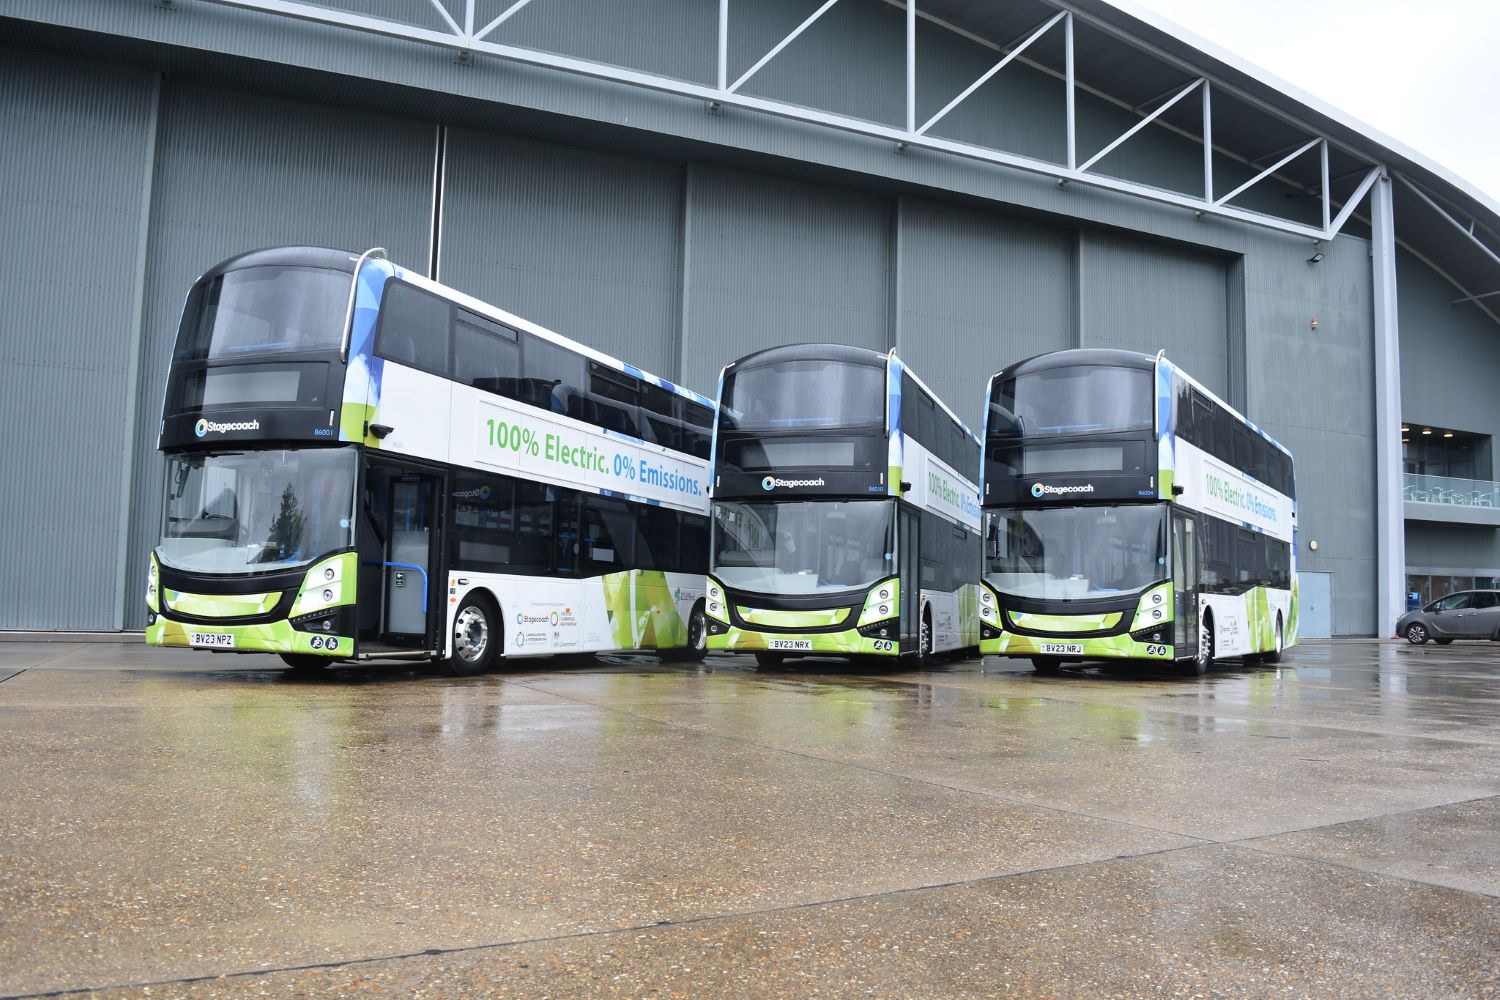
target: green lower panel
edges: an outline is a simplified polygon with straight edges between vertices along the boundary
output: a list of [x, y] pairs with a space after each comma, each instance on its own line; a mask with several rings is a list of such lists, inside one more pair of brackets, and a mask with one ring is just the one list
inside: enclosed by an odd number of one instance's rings
[[[351, 637], [318, 635], [297, 631], [286, 621], [249, 625], [188, 625], [159, 618], [146, 628], [145, 636], [147, 645], [170, 647], [187, 647], [239, 652], [290, 653], [321, 655], [336, 659], [353, 656], [355, 642]], [[233, 646], [222, 646], [192, 643], [190, 632], [216, 636], [227, 635], [232, 637]]]
[[[707, 636], [707, 650], [721, 652], [749, 652], [762, 651], [816, 654], [864, 654], [894, 656], [899, 654], [899, 644], [892, 640], [878, 640], [863, 636], [855, 629], [829, 633], [817, 633], [801, 635], [789, 633], [765, 633], [731, 627], [725, 634]], [[772, 640], [780, 641], [807, 642], [810, 646], [805, 649], [772, 649]]]
[[[1173, 647], [1169, 644], [1149, 644], [1137, 642], [1127, 634], [1083, 639], [1062, 635], [1051, 637], [1038, 637], [1004, 633], [997, 639], [983, 640], [980, 645], [981, 654], [1023, 657], [1047, 655], [1086, 659], [1131, 659], [1168, 661], [1174, 659]], [[1081, 646], [1083, 652], [1065, 653], [1043, 653], [1043, 644], [1063, 644]]]

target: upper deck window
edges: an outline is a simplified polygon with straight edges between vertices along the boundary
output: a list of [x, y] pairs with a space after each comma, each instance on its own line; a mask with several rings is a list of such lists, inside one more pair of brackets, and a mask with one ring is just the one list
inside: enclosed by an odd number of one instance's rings
[[780, 361], [733, 371], [724, 382], [720, 412], [720, 428], [727, 431], [766, 432], [843, 428], [883, 428], [885, 420], [886, 369], [866, 364], [814, 359]]
[[230, 271], [194, 286], [185, 305], [175, 353], [176, 360], [230, 359], [268, 353], [338, 350], [341, 342], [351, 279], [348, 273], [320, 268], [265, 265]]
[[1097, 365], [1081, 365], [1036, 371], [995, 381], [988, 415], [987, 436], [993, 438], [1033, 437], [1092, 434], [1153, 429], [1153, 376], [1151, 370]]

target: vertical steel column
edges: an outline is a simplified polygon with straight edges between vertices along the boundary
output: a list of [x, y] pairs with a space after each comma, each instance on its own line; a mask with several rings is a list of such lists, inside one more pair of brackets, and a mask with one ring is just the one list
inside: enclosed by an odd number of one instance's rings
[[1070, 171], [1076, 170], [1075, 87], [1073, 33], [1073, 15], [1069, 11], [1064, 21], [1065, 39], [1066, 132], [1067, 152], [1067, 166]]
[[1213, 200], [1213, 166], [1212, 157], [1213, 153], [1211, 91], [1211, 82], [1205, 78], [1202, 82], [1201, 104], [1203, 140], [1204, 200], [1211, 204]]
[[138, 580], [133, 588], [127, 574], [131, 529], [131, 513], [137, 468], [137, 437], [140, 425], [140, 374], [145, 337], [144, 322], [146, 277], [149, 255], [160, 111], [162, 102], [163, 74], [155, 73], [144, 139], [144, 164], [130, 322], [130, 345], [125, 376], [126, 395], [122, 436], [123, 460], [118, 502], [115, 610], [114, 628], [123, 630], [128, 616], [127, 601], [144, 611], [143, 584]]
[[1376, 634], [1381, 637], [1390, 636], [1404, 607], [1405, 575], [1404, 512], [1400, 442], [1401, 411], [1393, 191], [1389, 170], [1383, 168], [1371, 191], [1375, 398], [1377, 593]]
[[728, 32], [729, 0], [719, 0], [718, 40], [717, 61], [717, 88], [720, 92], [724, 92], [728, 85], [727, 63], [728, 55]]
[[917, 0], [907, 0], [906, 9], [906, 132], [911, 133], [916, 131], [916, 52]]
[[1325, 139], [1321, 142], [1320, 155], [1321, 181], [1320, 189], [1322, 213], [1321, 218], [1323, 229], [1325, 233], [1329, 232], [1331, 224], [1331, 202], [1328, 141]]

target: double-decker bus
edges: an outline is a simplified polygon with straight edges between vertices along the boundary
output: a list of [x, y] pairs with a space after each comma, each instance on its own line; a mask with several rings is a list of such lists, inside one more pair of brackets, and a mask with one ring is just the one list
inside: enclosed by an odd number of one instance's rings
[[767, 666], [791, 654], [916, 656], [975, 648], [978, 641], [977, 588], [980, 566], [980, 511], [976, 489], [980, 442], [895, 354], [837, 345], [792, 345], [761, 351], [729, 364], [721, 375], [713, 455], [713, 528], [707, 608], [708, 649], [752, 653]]
[[1297, 637], [1297, 600], [1295, 576], [1296, 509], [1291, 453], [1166, 359], [1126, 351], [1082, 349], [1045, 354], [1008, 367], [991, 379], [987, 396], [982, 494], [985, 517], [985, 574], [981, 602], [982, 653], [1031, 658], [1037, 672], [1054, 672], [1064, 663], [1096, 658], [1174, 663], [1201, 675], [1217, 656], [1243, 656], [1274, 662]]
[[649, 649], [686, 653], [703, 648], [702, 599], [708, 547], [708, 462], [712, 429], [712, 401], [402, 268], [377, 254], [287, 246], [225, 260], [196, 281], [187, 297], [169, 372], [159, 441], [167, 470], [163, 528], [149, 564], [147, 640], [150, 644], [278, 654], [295, 669], [378, 657], [443, 660], [453, 674], [479, 673], [504, 658], [546, 653]]

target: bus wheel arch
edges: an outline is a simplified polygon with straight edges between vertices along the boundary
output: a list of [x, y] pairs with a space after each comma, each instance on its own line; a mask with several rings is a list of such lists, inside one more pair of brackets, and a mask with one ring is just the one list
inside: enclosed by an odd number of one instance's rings
[[683, 647], [661, 649], [658, 654], [663, 661], [701, 661], [706, 654], [707, 623], [705, 609], [706, 598], [700, 597], [693, 606], [687, 618], [686, 625], [687, 644]]
[[451, 638], [454, 646], [445, 662], [448, 674], [455, 676], [473, 676], [493, 668], [495, 662], [503, 652], [503, 630], [500, 606], [494, 595], [484, 588], [476, 588], [467, 593], [461, 601], [453, 621]]

